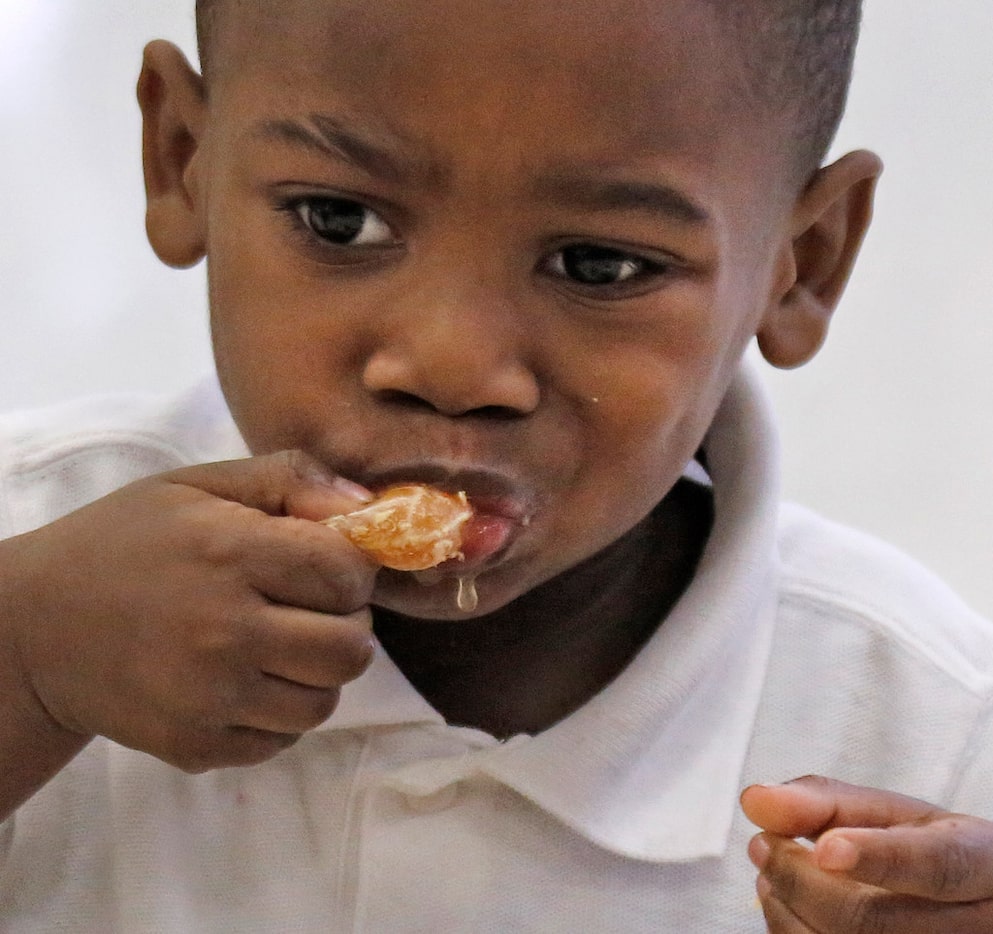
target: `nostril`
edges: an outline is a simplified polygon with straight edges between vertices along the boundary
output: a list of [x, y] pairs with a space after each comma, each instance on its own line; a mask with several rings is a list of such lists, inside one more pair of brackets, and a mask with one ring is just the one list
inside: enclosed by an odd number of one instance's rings
[[364, 365], [362, 380], [363, 388], [382, 404], [397, 408], [435, 412], [449, 417], [471, 415], [486, 420], [506, 420], [532, 412], [540, 399], [540, 390], [534, 373], [513, 355], [495, 351], [486, 355], [470, 354], [458, 346], [439, 348], [435, 342], [410, 348], [389, 345], [372, 353]]
[[483, 419], [497, 421], [517, 419], [521, 418], [524, 413], [511, 407], [495, 405], [488, 405], [468, 410], [465, 415], [477, 417]]
[[467, 417], [476, 417], [484, 420], [499, 421], [521, 418], [522, 412], [510, 406], [494, 405], [487, 405], [459, 410], [449, 410], [434, 404], [413, 393], [406, 392], [401, 390], [383, 390], [376, 393], [379, 400], [388, 405], [416, 410], [426, 410], [450, 416]]
[[414, 409], [428, 409], [433, 410], [435, 407], [428, 401], [415, 394], [399, 390], [382, 390], [377, 393], [378, 398], [383, 402], [392, 405]]

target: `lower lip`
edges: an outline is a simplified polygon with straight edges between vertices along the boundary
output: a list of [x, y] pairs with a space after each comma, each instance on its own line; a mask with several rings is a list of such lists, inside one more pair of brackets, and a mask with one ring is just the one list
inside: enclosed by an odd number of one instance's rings
[[515, 533], [521, 528], [521, 524], [511, 518], [477, 513], [467, 524], [463, 531], [462, 551], [463, 557], [459, 564], [476, 564], [491, 558], [507, 547]]
[[[412, 572], [412, 576], [423, 586], [432, 586], [453, 578], [459, 581], [458, 602], [459, 609], [469, 611], [475, 609], [477, 597], [475, 587], [475, 579], [484, 569], [488, 561], [495, 558], [508, 548], [517, 532], [523, 527], [522, 523], [509, 518], [476, 513], [464, 528], [460, 556], [446, 561], [430, 569]], [[463, 588], [467, 583], [469, 588], [468, 595], [470, 602], [463, 606]], [[401, 578], [407, 575], [400, 573]]]

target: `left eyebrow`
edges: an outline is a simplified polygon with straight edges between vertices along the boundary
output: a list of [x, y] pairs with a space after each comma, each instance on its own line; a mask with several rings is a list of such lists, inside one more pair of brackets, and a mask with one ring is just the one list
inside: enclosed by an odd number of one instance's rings
[[540, 178], [533, 187], [540, 198], [572, 207], [595, 211], [625, 211], [659, 215], [681, 224], [699, 226], [710, 222], [710, 215], [701, 205], [674, 187], [663, 183], [617, 180], [607, 180], [583, 173], [555, 172]]

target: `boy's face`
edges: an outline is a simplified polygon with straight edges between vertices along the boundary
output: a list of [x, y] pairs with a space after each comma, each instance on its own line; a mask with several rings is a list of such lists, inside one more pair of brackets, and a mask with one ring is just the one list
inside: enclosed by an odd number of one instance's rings
[[[673, 484], [699, 445], [747, 344], [788, 279], [791, 257], [782, 244], [793, 197], [783, 183], [782, 130], [754, 110], [734, 107], [735, 51], [696, 2], [625, 0], [552, 0], [517, 5], [495, 0], [285, 0], [278, 4], [234, 5], [216, 40], [203, 139], [189, 169], [209, 261], [213, 334], [221, 380], [237, 422], [255, 453], [302, 447], [338, 472], [374, 488], [394, 480], [427, 480], [466, 490], [493, 518], [495, 554], [478, 567], [479, 613], [490, 611], [600, 550], [643, 518]], [[375, 602], [415, 616], [456, 617], [454, 570], [422, 581], [394, 572], [381, 573]]]

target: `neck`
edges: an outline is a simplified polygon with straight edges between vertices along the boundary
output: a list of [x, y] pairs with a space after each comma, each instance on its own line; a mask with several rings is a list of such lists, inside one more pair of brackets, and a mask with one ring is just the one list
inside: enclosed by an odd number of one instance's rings
[[578, 708], [614, 679], [658, 627], [691, 580], [712, 525], [712, 498], [709, 490], [682, 480], [643, 522], [600, 553], [487, 616], [461, 621], [422, 621], [375, 608], [375, 631], [384, 648], [419, 692], [452, 724], [476, 727], [502, 738], [521, 733], [538, 733]]

